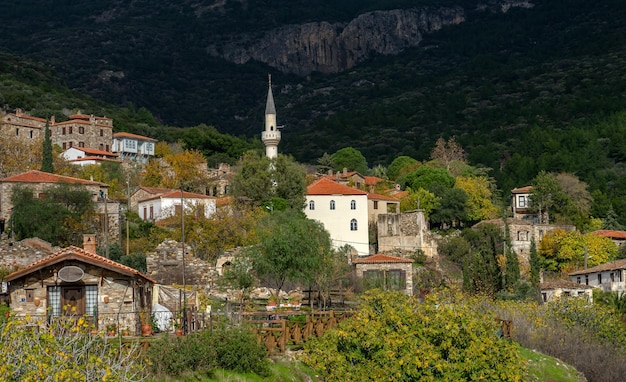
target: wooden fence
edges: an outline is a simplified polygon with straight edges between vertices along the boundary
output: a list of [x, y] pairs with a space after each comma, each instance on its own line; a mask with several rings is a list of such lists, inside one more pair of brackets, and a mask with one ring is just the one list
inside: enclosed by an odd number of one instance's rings
[[258, 342], [263, 344], [270, 355], [276, 353], [284, 353], [288, 345], [298, 345], [314, 336], [318, 337], [322, 336], [324, 332], [337, 326], [339, 322], [348, 317], [351, 312], [345, 312], [325, 311], [306, 313], [295, 311], [288, 311], [286, 312], [243, 312], [241, 315], [241, 325], [248, 327], [256, 333]]

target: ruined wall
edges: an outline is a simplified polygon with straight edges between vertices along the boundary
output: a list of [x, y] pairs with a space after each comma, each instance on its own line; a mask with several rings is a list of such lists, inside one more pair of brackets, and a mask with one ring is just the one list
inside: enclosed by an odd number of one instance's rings
[[[174, 240], [166, 240], [157, 246], [156, 252], [147, 254], [147, 275], [156, 280], [160, 284], [183, 284], [183, 267], [182, 244]], [[213, 286], [217, 277], [217, 273], [214, 266], [205, 261], [193, 256], [190, 251], [192, 249], [186, 245], [185, 250], [184, 267], [185, 275], [185, 284], [190, 285], [194, 285]]]
[[399, 249], [403, 251], [409, 251], [422, 250], [427, 256], [432, 257], [437, 255], [437, 244], [429, 229], [429, 227], [422, 210], [417, 210], [396, 214], [383, 214], [378, 216], [378, 240], [379, 252], [383, 253]]

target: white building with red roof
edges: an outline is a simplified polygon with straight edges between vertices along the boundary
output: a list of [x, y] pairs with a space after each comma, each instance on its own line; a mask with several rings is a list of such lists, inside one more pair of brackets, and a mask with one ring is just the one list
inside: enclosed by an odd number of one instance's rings
[[111, 151], [118, 154], [121, 160], [126, 161], [132, 161], [142, 163], [146, 163], [149, 159], [155, 155], [155, 145], [158, 140], [140, 135], [124, 132], [114, 133], [112, 137], [113, 141]]
[[186, 215], [193, 212], [199, 215], [207, 217], [211, 216], [216, 210], [216, 197], [188, 192], [182, 192], [180, 189], [171, 191], [155, 195], [137, 202], [139, 216], [146, 221], [158, 221], [180, 214], [181, 205], [184, 205]]
[[73, 147], [64, 151], [61, 155], [65, 160], [73, 164], [84, 166], [94, 164], [99, 164], [103, 162], [119, 162], [118, 155], [113, 153], [96, 149], [80, 147]]
[[369, 256], [368, 211], [368, 201], [367, 192], [339, 184], [327, 178], [322, 178], [308, 186], [304, 211], [308, 218], [321, 222], [329, 233], [335, 248], [348, 245], [355, 249], [359, 256]]

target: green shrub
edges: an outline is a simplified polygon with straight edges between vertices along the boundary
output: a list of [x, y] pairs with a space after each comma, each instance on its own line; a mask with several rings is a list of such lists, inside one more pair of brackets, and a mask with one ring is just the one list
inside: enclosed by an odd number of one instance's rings
[[218, 368], [242, 372], [251, 372], [261, 375], [267, 374], [268, 370], [267, 355], [263, 347], [258, 344], [255, 336], [251, 331], [234, 328], [232, 329], [223, 329], [207, 330], [184, 337], [174, 337], [166, 336], [156, 341], [149, 347], [148, 354], [152, 375], [177, 377], [186, 373], [195, 373], [209, 375]]
[[303, 361], [321, 373], [324, 380], [350, 381], [409, 380], [486, 381], [521, 381], [523, 366], [518, 347], [510, 341], [498, 338], [496, 334], [499, 324], [493, 315], [474, 310], [474, 303], [455, 293], [431, 294], [423, 304], [401, 293], [392, 293], [373, 290], [365, 293], [363, 304], [353, 317], [342, 322], [337, 329], [326, 332], [323, 337], [306, 342]]

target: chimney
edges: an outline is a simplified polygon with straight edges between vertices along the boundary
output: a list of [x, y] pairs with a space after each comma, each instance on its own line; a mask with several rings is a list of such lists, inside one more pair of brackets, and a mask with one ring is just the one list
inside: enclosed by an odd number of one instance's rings
[[97, 248], [96, 235], [94, 234], [84, 234], [83, 237], [83, 249], [87, 252], [91, 253], [96, 254], [96, 246]]
[[55, 115], [51, 115], [50, 118], [50, 124], [53, 125], [55, 124]]
[[343, 176], [346, 177], [347, 177], [347, 169], [345, 166], [343, 169]]
[[333, 175], [333, 170], [331, 169], [328, 170], [328, 175], [332, 177]]

